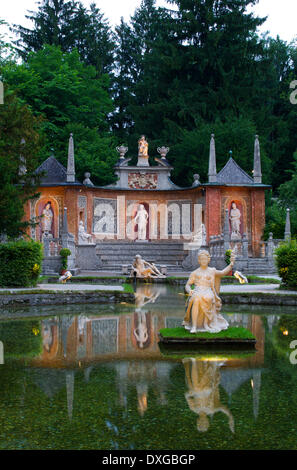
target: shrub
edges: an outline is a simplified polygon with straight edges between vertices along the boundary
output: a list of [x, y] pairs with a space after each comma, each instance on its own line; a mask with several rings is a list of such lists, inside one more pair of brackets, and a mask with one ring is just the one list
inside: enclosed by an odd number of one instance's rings
[[284, 285], [288, 287], [296, 289], [297, 287], [297, 244], [296, 240], [292, 240], [287, 242], [282, 243], [275, 251], [276, 257], [276, 262], [279, 275], [281, 278]]
[[227, 265], [229, 265], [231, 261], [231, 257], [232, 251], [233, 250], [229, 249], [225, 251], [225, 261]]
[[41, 267], [43, 255], [42, 246], [40, 242], [20, 240], [3, 244], [0, 244], [0, 287], [29, 287], [36, 286], [41, 271]]
[[61, 260], [62, 266], [62, 271], [65, 270], [67, 270], [68, 264], [68, 256], [72, 255], [71, 254], [71, 251], [67, 248], [62, 248], [60, 251]]

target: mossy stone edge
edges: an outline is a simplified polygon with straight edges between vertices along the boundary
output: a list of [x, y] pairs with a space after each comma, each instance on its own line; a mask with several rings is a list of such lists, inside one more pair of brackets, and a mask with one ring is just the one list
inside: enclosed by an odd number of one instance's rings
[[[170, 337], [170, 329], [174, 333], [178, 329], [174, 328], [171, 329], [167, 328], [164, 335], [164, 329], [160, 330], [159, 334], [160, 342], [166, 344], [190, 344], [205, 345], [209, 344], [214, 345], [214, 344], [223, 345], [247, 345], [252, 346], [256, 344], [256, 340], [249, 330], [243, 329], [248, 333], [250, 337], [242, 338], [244, 337], [228, 337], [228, 333], [226, 337], [222, 336], [223, 332], [217, 333], [209, 334], [201, 333], [191, 334], [191, 335], [181, 327], [180, 329], [185, 331], [185, 336], [177, 336], [173, 334]], [[227, 333], [228, 329], [224, 332]], [[241, 327], [241, 332], [243, 330]]]

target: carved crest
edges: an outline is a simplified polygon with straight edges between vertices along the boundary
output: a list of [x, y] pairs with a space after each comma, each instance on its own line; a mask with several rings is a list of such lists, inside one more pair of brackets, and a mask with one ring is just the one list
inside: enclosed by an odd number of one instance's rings
[[156, 189], [157, 187], [157, 180], [158, 176], [156, 174], [142, 173], [130, 173], [128, 177], [128, 184], [131, 189]]

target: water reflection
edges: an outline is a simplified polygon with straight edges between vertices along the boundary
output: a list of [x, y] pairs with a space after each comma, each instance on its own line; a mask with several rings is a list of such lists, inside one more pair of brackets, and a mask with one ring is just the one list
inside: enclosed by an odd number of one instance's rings
[[164, 287], [149, 285], [143, 285], [137, 287], [135, 294], [135, 303], [136, 307], [135, 312], [133, 319], [134, 325], [133, 333], [136, 340], [137, 345], [141, 350], [149, 346], [151, 341], [151, 318], [150, 314], [144, 307], [148, 304], [155, 303], [158, 298], [164, 290]]
[[[123, 433], [124, 425], [126, 435], [133, 426], [143, 422], [148, 426], [147, 420], [158, 420], [159, 415], [165, 412], [165, 424], [159, 423], [165, 430], [167, 421], [174, 424], [168, 434], [173, 433], [177, 425], [174, 419], [184, 419], [180, 435], [195, 436], [200, 438], [217, 427], [228, 436], [234, 436], [242, 424], [242, 418], [256, 423], [259, 419], [259, 411], [263, 409], [263, 401], [271, 395], [263, 393], [263, 381], [267, 371], [264, 361], [264, 346], [273, 338], [282, 346], [281, 341], [289, 341], [280, 331], [279, 337], [270, 333], [279, 330], [279, 315], [266, 315], [239, 313], [223, 313], [231, 326], [244, 326], [250, 329], [257, 338], [257, 348], [255, 354], [214, 354], [209, 351], [188, 354], [167, 352], [159, 348], [159, 328], [181, 325], [184, 315], [184, 297], [176, 291], [157, 285], [144, 285], [137, 288], [135, 305], [72, 306], [67, 315], [54, 315], [34, 320], [7, 322], [0, 323], [0, 339], [4, 339], [7, 330], [14, 339], [17, 331], [19, 335], [18, 343], [23, 344], [24, 335], [38, 329], [41, 348], [37, 348], [36, 341], [38, 337], [33, 335], [34, 343], [28, 343], [28, 347], [34, 346], [37, 354], [20, 354], [19, 358], [26, 358], [22, 379], [26, 386], [20, 390], [23, 406], [35, 401], [37, 392], [46, 397], [43, 411], [48, 421], [53, 411], [52, 403], [58, 403], [61, 410], [55, 419], [60, 423], [68, 416], [68, 424], [76, 422], [77, 430], [79, 420], [87, 423], [86, 428], [100, 427], [101, 417], [110, 433]], [[127, 448], [126, 441], [120, 444], [114, 435], [112, 444], [107, 444], [101, 448]], [[282, 326], [289, 331], [296, 332], [290, 318]], [[166, 443], [166, 432], [160, 438]], [[220, 415], [223, 420], [213, 419]], [[14, 391], [12, 401], [16, 400]], [[15, 377], [11, 383], [15, 386]], [[90, 415], [94, 421], [88, 421]], [[102, 405], [99, 412], [96, 408]]]
[[[228, 314], [229, 325], [248, 327], [257, 338], [257, 349], [254, 355], [224, 358], [220, 360], [208, 353], [207, 358], [199, 357], [183, 358], [171, 357], [160, 351], [158, 333], [160, 328], [181, 325], [184, 314], [184, 298], [176, 293], [169, 295], [172, 302], [168, 303], [168, 290], [164, 286], [150, 285], [143, 285], [137, 288], [135, 307], [118, 307], [121, 311], [112, 309], [109, 314], [106, 309], [99, 315], [84, 313], [80, 315], [57, 316], [41, 320], [42, 353], [31, 361], [29, 365], [39, 372], [34, 378], [49, 396], [66, 384], [68, 417], [71, 421], [73, 415], [75, 379], [78, 369], [83, 368], [85, 384], [90, 382], [94, 368], [98, 362], [107, 362], [116, 375], [115, 384], [118, 395], [118, 402], [125, 411], [128, 406], [128, 390], [134, 389], [135, 402], [139, 415], [144, 416], [150, 405], [150, 394], [155, 397], [159, 406], [168, 406], [167, 392], [171, 385], [170, 376], [173, 370], [183, 364], [188, 390], [185, 395], [188, 406], [197, 416], [197, 429], [203, 433], [209, 428], [209, 418], [221, 411], [228, 417], [230, 431], [234, 432], [234, 420], [228, 407], [220, 403], [220, 384], [228, 395], [231, 404], [232, 393], [247, 381], [251, 381], [253, 389], [253, 403], [254, 417], [258, 414], [261, 377], [261, 367], [264, 361], [265, 330], [260, 315]], [[47, 374], [50, 367], [51, 375]], [[55, 377], [54, 368], [57, 373]]]
[[[184, 313], [184, 298], [179, 296], [175, 293], [169, 297], [170, 305], [168, 303], [168, 293], [165, 286], [145, 285], [137, 288], [135, 306], [118, 306], [117, 310], [109, 309], [100, 310], [100, 306], [93, 307], [93, 311], [79, 315], [56, 316], [40, 320], [43, 347], [41, 355], [32, 360], [32, 365], [40, 367], [56, 367], [75, 366], [79, 363], [84, 366], [93, 361], [124, 358], [143, 359], [163, 359], [158, 344], [159, 340], [158, 336], [159, 328], [180, 326], [183, 319]], [[257, 350], [255, 356], [250, 360], [255, 364], [263, 364], [264, 356], [265, 330], [260, 315], [234, 314], [224, 314], [231, 326], [243, 326], [250, 329], [257, 338]], [[269, 331], [279, 317], [271, 315], [268, 320]]]
[[234, 419], [229, 409], [221, 403], [220, 398], [219, 383], [220, 385], [220, 369], [224, 364], [224, 362], [211, 361], [192, 358], [185, 358], [183, 362], [185, 369], [185, 373], [188, 389], [185, 395], [189, 408], [198, 415], [197, 422], [197, 427], [198, 431], [203, 432], [207, 431], [209, 427], [209, 417], [212, 418], [215, 413], [220, 412], [224, 413], [228, 418], [230, 431], [234, 432]]
[[149, 389], [152, 389], [159, 405], [164, 406], [168, 403], [166, 395], [167, 390], [170, 385], [170, 373], [176, 365], [173, 362], [172, 364], [163, 362], [149, 361], [126, 361], [113, 364], [112, 363], [111, 368], [116, 371], [116, 382], [119, 395], [119, 401], [121, 406], [125, 409], [127, 409], [128, 399], [128, 390], [132, 388], [136, 396], [137, 407], [138, 411], [142, 417], [147, 410], [149, 402]]

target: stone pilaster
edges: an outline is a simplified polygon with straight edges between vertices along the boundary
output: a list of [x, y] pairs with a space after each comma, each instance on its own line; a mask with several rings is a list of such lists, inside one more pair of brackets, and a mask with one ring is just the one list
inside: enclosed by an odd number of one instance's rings
[[209, 183], [216, 183], [217, 181], [217, 177], [216, 160], [215, 137], [213, 133], [211, 136], [210, 144], [209, 161], [208, 180]]
[[290, 210], [291, 209], [287, 208], [286, 219], [285, 232], [284, 236], [285, 240], [289, 241], [291, 238], [291, 229], [290, 214]]
[[254, 155], [254, 164], [253, 175], [254, 183], [257, 184], [261, 184], [262, 182], [261, 162], [260, 147], [258, 135], [255, 136]]
[[67, 173], [67, 182], [75, 182], [75, 168], [74, 149], [73, 134], [71, 133], [70, 135], [68, 149], [68, 154]]

